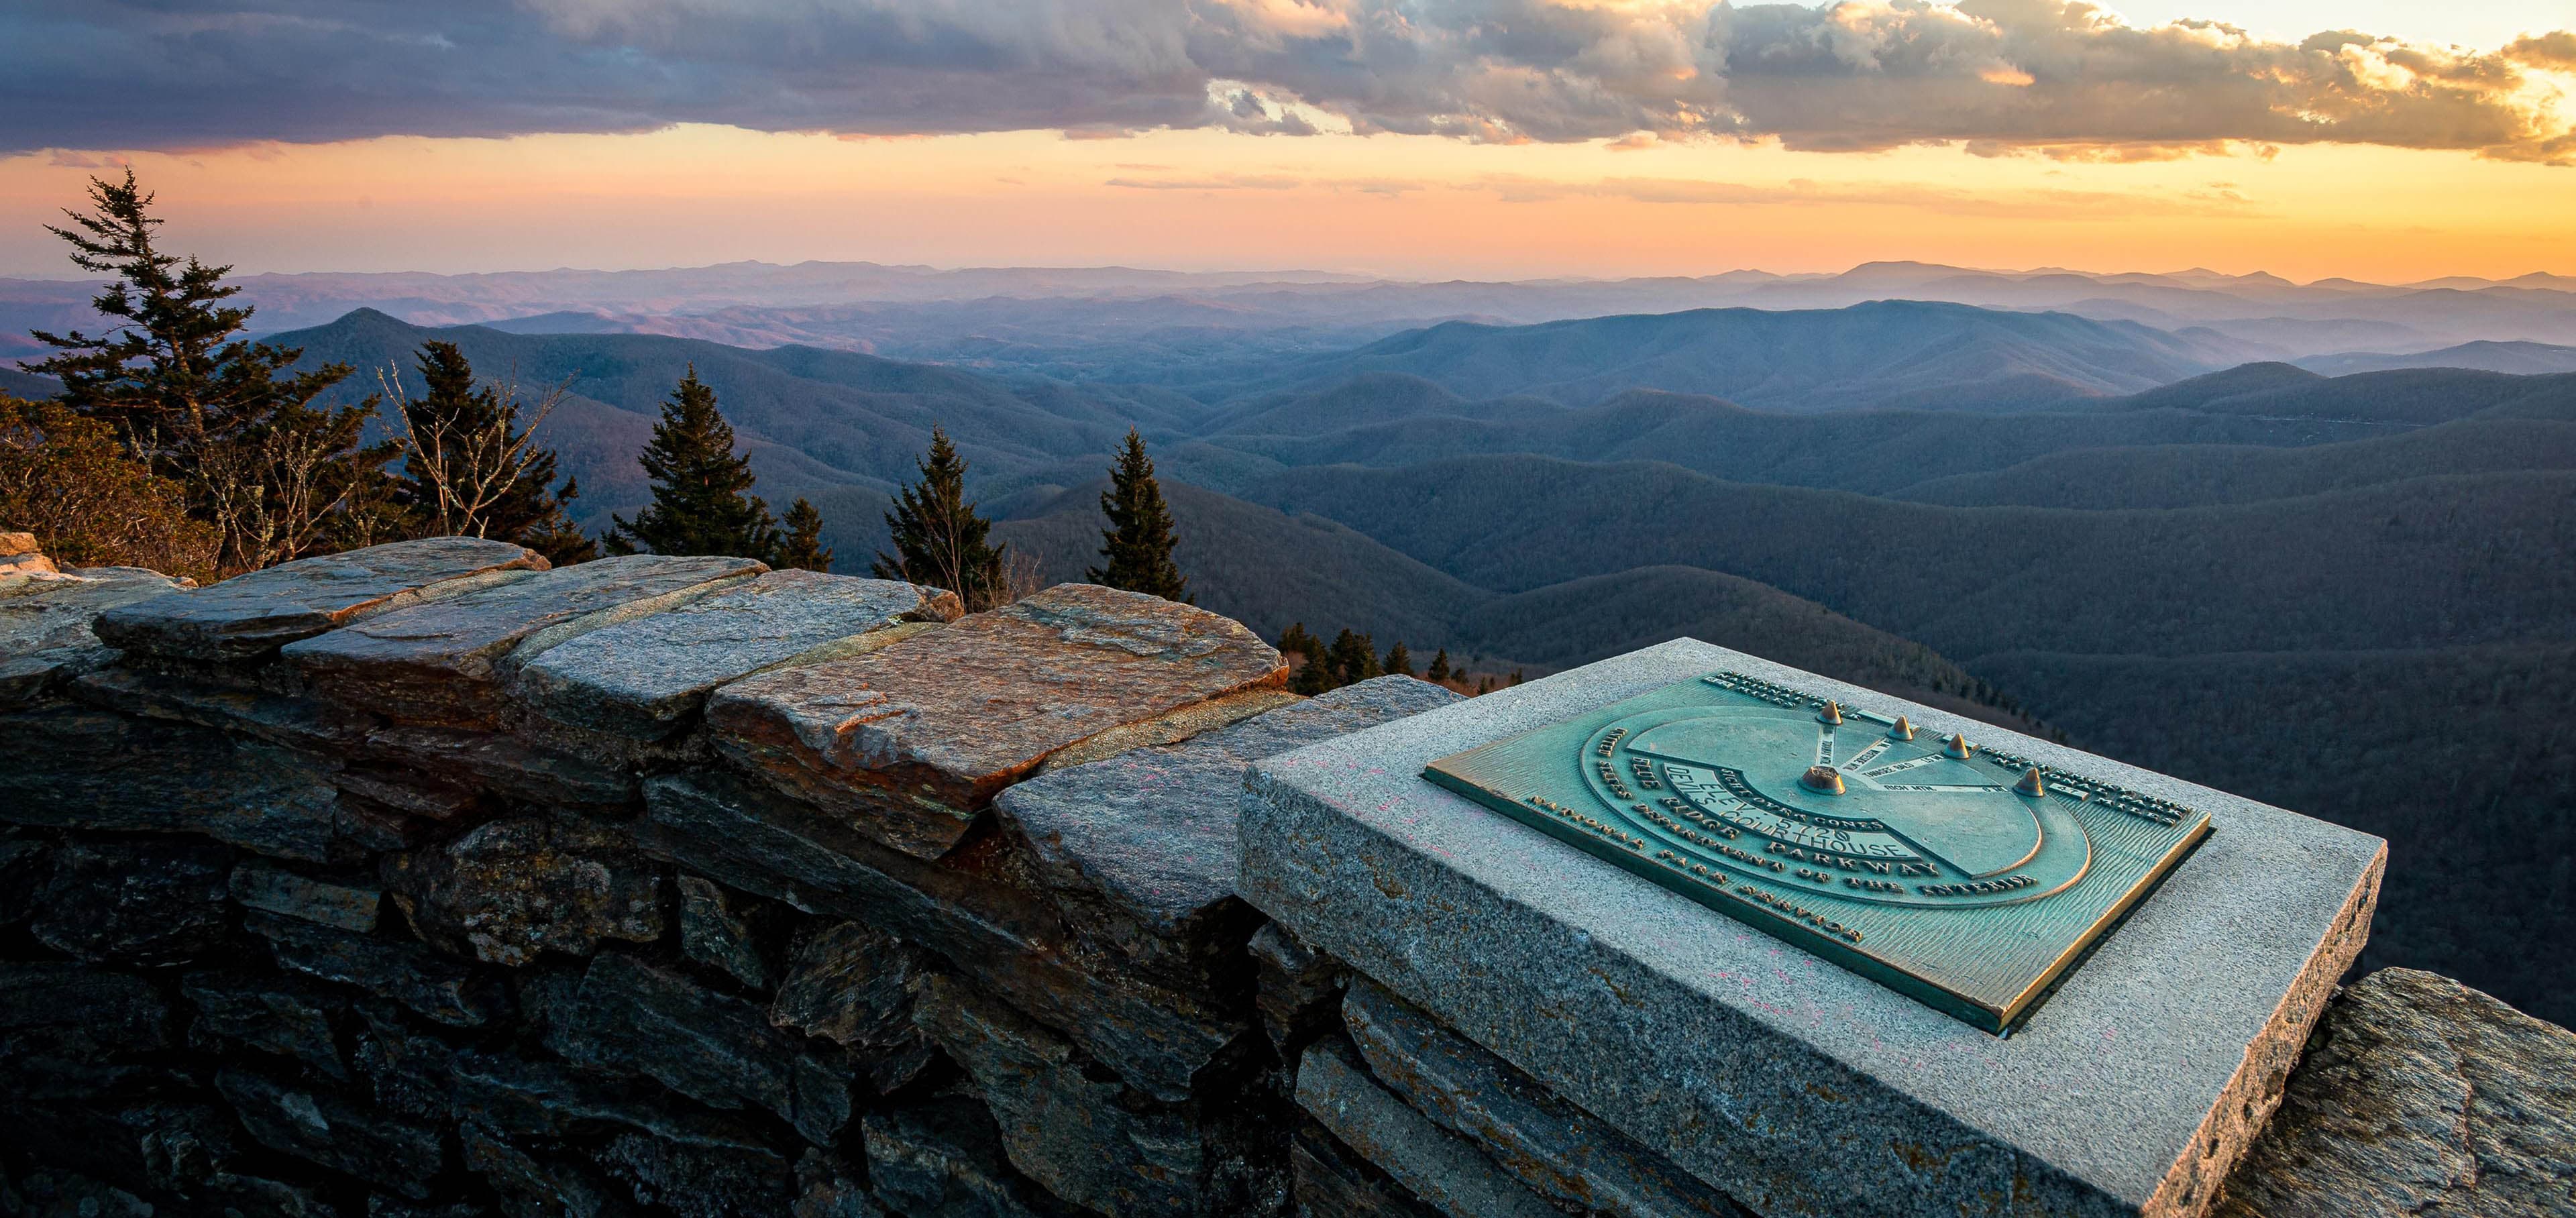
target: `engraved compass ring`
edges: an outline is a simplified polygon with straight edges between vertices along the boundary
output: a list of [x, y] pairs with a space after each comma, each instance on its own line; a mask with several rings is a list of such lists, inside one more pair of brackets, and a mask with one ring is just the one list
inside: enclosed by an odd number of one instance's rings
[[1584, 755], [1586, 784], [1613, 816], [1679, 857], [1694, 874], [1702, 866], [1850, 900], [1921, 907], [1956, 908], [2019, 904], [2060, 892], [2081, 879], [2091, 860], [2091, 843], [2067, 796], [2019, 790], [2019, 774], [1959, 743], [1892, 735], [1893, 722], [1846, 714], [1828, 703], [1826, 714], [1782, 707], [1680, 708], [1645, 712], [1608, 723], [1592, 735]]

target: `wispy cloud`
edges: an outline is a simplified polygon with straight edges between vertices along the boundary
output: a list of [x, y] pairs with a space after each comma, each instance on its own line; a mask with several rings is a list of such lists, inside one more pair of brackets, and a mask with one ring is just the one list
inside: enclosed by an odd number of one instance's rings
[[741, 0], [216, 0], [179, 7], [145, 0], [28, 0], [0, 10], [0, 150], [182, 148], [260, 141], [313, 142], [389, 134], [453, 136], [642, 131], [688, 121], [875, 136], [1053, 128], [1086, 137], [1182, 126], [1296, 137], [1324, 130], [1424, 133], [1482, 142], [1774, 138], [1798, 150], [1878, 150], [1928, 141], [2073, 158], [2136, 159], [2194, 150], [2331, 142], [2468, 150], [2511, 161], [2576, 160], [2576, 117], [2555, 73], [2576, 70], [2576, 33], [2534, 34], [2492, 51], [2431, 46], [2341, 30], [2281, 43], [2211, 20], [2139, 28], [2076, 0], [1850, 0], [1826, 5], [1608, 4], [1547, 0], [810, 0], [785, 5]]
[[1670, 178], [1620, 177], [1578, 183], [1502, 175], [1482, 178], [1468, 185], [1491, 192], [1502, 201], [1529, 203], [1577, 197], [1607, 197], [1652, 204], [1741, 207], [1800, 206], [1878, 206], [1961, 216], [2077, 219], [2183, 215], [2259, 216], [2259, 208], [2234, 190], [2215, 188], [2171, 194], [2044, 189], [1970, 191], [1925, 183], [1877, 182], [1858, 184], [1797, 180], [1776, 184], [1753, 184]]
[[1119, 188], [1172, 191], [1257, 190], [1288, 190], [1304, 184], [1301, 179], [1287, 176], [1226, 174], [1221, 175], [1175, 178], [1150, 178], [1116, 177], [1106, 180], [1105, 185]]

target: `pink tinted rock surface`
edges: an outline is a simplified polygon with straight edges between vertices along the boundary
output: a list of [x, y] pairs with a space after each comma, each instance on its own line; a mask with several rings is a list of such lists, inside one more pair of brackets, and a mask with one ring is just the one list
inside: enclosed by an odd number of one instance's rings
[[724, 755], [779, 788], [849, 817], [859, 830], [918, 857], [935, 857], [954, 845], [993, 796], [1061, 750], [1106, 732], [1231, 693], [1285, 683], [1286, 669], [1277, 651], [1239, 623], [1193, 606], [1089, 585], [1066, 584], [863, 656], [757, 675], [717, 690], [706, 711], [710, 734]]

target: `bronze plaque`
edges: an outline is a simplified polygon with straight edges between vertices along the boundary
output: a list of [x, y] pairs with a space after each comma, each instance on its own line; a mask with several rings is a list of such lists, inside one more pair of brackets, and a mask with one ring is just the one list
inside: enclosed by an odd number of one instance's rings
[[1887, 985], [1992, 1033], [2008, 1033], [2211, 829], [2205, 812], [1980, 746], [1969, 736], [1938, 737], [1909, 723], [1739, 673], [1720, 672], [1627, 699], [1573, 720], [1519, 734], [1430, 764], [1426, 778], [1706, 905]]

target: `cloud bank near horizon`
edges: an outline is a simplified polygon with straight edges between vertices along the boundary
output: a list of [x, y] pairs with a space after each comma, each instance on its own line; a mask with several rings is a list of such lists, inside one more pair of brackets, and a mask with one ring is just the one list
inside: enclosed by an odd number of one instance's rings
[[2491, 50], [2431, 46], [2339, 30], [2279, 43], [2214, 20], [2140, 28], [2081, 0], [1852, 0], [1820, 6], [1549, 0], [878, 0], [224, 0], [176, 7], [147, 0], [35, 0], [0, 11], [0, 150], [167, 150], [373, 138], [641, 132], [689, 122], [870, 137], [1045, 129], [1086, 136], [1201, 127], [1294, 138], [1327, 130], [1421, 134], [1484, 142], [1775, 138], [1794, 150], [1876, 151], [1925, 142], [2085, 159], [2143, 159], [2222, 147], [2339, 143], [2470, 151], [2506, 161], [2576, 164], [2576, 32], [2539, 32]]

